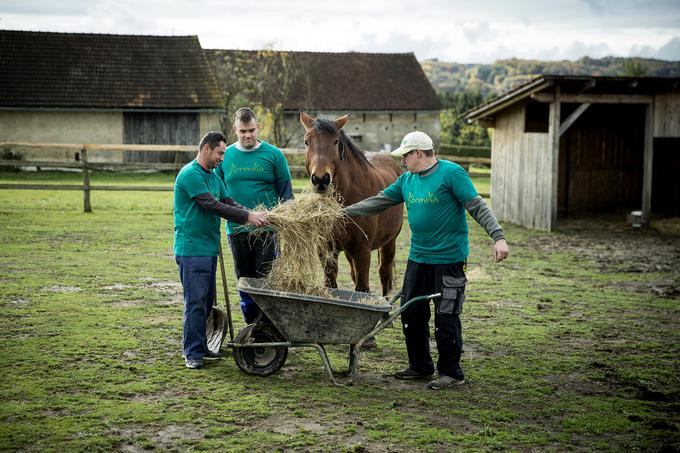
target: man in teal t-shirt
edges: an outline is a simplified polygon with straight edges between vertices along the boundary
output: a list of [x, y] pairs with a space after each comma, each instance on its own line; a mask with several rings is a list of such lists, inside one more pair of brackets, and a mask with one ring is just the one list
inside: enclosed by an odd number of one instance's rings
[[185, 365], [189, 368], [202, 368], [204, 360], [215, 360], [221, 357], [220, 353], [210, 351], [207, 346], [206, 329], [206, 321], [215, 301], [216, 269], [220, 238], [220, 217], [241, 224], [249, 223], [255, 226], [261, 226], [269, 223], [262, 213], [248, 211], [229, 197], [222, 181], [212, 170], [223, 160], [226, 144], [224, 135], [219, 132], [208, 132], [200, 142], [197, 157], [181, 169], [175, 181], [174, 194], [174, 252], [184, 293], [183, 346]]
[[[286, 159], [279, 149], [266, 142], [258, 140], [258, 125], [254, 112], [245, 106], [235, 113], [234, 130], [239, 140], [226, 149], [224, 160], [215, 172], [224, 182], [229, 196], [249, 210], [262, 206], [269, 209], [281, 202], [293, 198], [291, 176]], [[244, 277], [263, 277], [268, 274], [277, 251], [275, 233], [271, 232], [262, 233], [255, 236], [250, 235], [251, 228], [232, 222], [227, 222], [227, 233], [237, 278]], [[240, 305], [246, 322], [250, 324], [254, 321], [259, 313], [258, 307], [247, 293], [240, 291]]]
[[[460, 319], [464, 298], [466, 261], [469, 250], [466, 211], [482, 226], [495, 242], [494, 257], [497, 263], [508, 256], [508, 248], [502, 230], [495, 217], [484, 201], [477, 193], [466, 171], [456, 163], [435, 159], [432, 140], [424, 133], [416, 131], [405, 135], [400, 147], [390, 154], [400, 157], [408, 171], [382, 192], [345, 208], [346, 213], [351, 216], [373, 215], [402, 202], [406, 204], [411, 232], [411, 246], [402, 291], [402, 304], [418, 296], [439, 293], [443, 294], [435, 303], [435, 336], [439, 355], [437, 366], [439, 378], [430, 382], [427, 387], [434, 390], [447, 388], [464, 382], [464, 374], [460, 364], [462, 349], [462, 331]], [[400, 379], [417, 379], [430, 378], [435, 371], [429, 348], [429, 322], [431, 314], [429, 303], [417, 302], [402, 313], [402, 323], [410, 366], [394, 375]]]

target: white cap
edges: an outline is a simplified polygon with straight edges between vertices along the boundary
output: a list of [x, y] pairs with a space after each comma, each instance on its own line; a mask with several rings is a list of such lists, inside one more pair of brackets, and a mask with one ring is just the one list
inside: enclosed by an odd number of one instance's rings
[[430, 137], [424, 133], [417, 130], [406, 135], [403, 139], [400, 147], [390, 153], [391, 155], [400, 157], [409, 152], [416, 149], [425, 150], [429, 150], [433, 149], [433, 143]]

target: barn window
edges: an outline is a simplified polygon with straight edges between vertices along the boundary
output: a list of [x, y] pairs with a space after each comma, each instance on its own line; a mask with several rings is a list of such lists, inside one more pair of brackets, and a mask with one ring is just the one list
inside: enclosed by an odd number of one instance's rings
[[389, 122], [392, 122], [393, 120], [393, 115], [391, 112], [389, 115]]
[[365, 122], [366, 122], [366, 113], [363, 113], [362, 116], [362, 121]]
[[351, 140], [356, 143], [361, 143], [362, 141], [362, 135], [350, 135]]
[[548, 133], [549, 129], [549, 108], [550, 104], [546, 103], [531, 102], [526, 104], [525, 115], [525, 125], [524, 132], [544, 133]]
[[413, 122], [417, 122], [417, 114], [415, 111], [413, 114]]

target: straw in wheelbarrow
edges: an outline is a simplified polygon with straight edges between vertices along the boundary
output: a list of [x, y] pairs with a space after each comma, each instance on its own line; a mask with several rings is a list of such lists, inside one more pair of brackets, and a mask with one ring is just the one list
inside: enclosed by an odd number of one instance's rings
[[324, 268], [327, 260], [331, 259], [335, 250], [332, 238], [336, 228], [344, 228], [344, 221], [349, 218], [343, 212], [337, 196], [318, 194], [306, 189], [293, 199], [278, 205], [267, 213], [267, 218], [278, 234], [280, 252], [273, 264], [272, 269], [266, 280], [270, 288], [281, 291], [327, 297], [331, 295], [325, 285]]
[[[273, 264], [271, 272], [265, 280], [270, 288], [281, 291], [329, 298], [333, 297], [331, 292], [325, 285], [325, 276], [324, 269], [327, 262], [332, 259], [336, 250], [333, 239], [335, 232], [344, 228], [347, 221], [353, 222], [343, 211], [340, 197], [334, 192], [327, 194], [317, 194], [310, 190], [306, 190], [292, 199], [275, 207], [266, 214], [272, 226], [277, 230], [280, 244], [280, 254]], [[367, 297], [361, 300], [362, 303], [381, 304], [385, 301]]]

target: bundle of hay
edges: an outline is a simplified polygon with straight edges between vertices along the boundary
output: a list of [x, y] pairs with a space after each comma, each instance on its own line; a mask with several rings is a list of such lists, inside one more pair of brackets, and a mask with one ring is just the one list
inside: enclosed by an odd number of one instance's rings
[[337, 196], [317, 194], [309, 190], [305, 190], [294, 199], [278, 205], [266, 213], [272, 227], [278, 231], [280, 254], [274, 262], [270, 273], [265, 280], [272, 289], [288, 292], [329, 297], [331, 292], [325, 286], [324, 268], [327, 261], [331, 259], [335, 251], [332, 238], [336, 228], [344, 228], [344, 220], [348, 219]]

